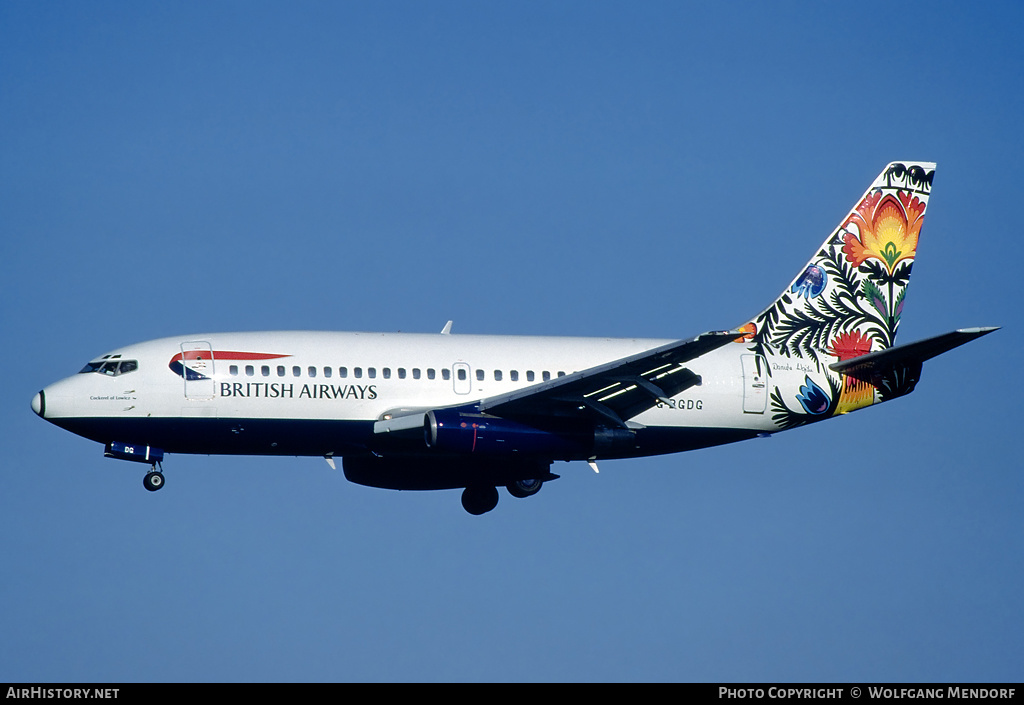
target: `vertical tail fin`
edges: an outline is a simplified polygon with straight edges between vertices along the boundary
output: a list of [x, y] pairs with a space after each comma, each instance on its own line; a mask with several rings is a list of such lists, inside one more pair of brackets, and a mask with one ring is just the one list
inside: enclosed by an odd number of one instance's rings
[[885, 349], [894, 343], [934, 174], [935, 164], [926, 162], [895, 162], [888, 165], [789, 286], [770, 307], [741, 329], [748, 333], [741, 341], [753, 345], [759, 353], [813, 361], [817, 366]]
[[871, 378], [832, 371], [828, 366], [892, 347], [896, 336], [936, 165], [924, 162], [896, 162], [888, 165], [780, 297], [745, 327], [741, 341], [755, 354], [774, 360], [766, 369], [770, 377], [772, 420], [777, 427], [786, 428], [845, 413], [911, 392], [921, 368], [900, 365]]

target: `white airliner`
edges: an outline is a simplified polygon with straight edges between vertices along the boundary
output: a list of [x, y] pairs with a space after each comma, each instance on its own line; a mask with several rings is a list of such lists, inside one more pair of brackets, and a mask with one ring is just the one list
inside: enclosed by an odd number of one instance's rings
[[544, 482], [558, 478], [549, 470], [553, 461], [598, 461], [678, 452], [753, 438], [822, 420], [912, 392], [925, 360], [997, 329], [966, 328], [911, 344], [893, 347], [934, 173], [934, 163], [902, 162], [889, 164], [777, 300], [744, 325], [683, 340], [453, 335], [448, 324], [440, 334], [305, 332], [213, 333], [166, 338], [124, 347], [89, 362], [80, 373], [44, 388], [32, 400], [33, 411], [49, 422], [104, 445], [106, 456], [150, 464], [143, 486], [152, 491], [163, 487], [162, 461], [166, 453], [293, 455], [342, 458], [344, 474], [353, 482], [374, 487], [417, 490], [461, 488], [464, 509], [479, 515], [497, 506], [499, 485], [518, 498], [535, 494]]

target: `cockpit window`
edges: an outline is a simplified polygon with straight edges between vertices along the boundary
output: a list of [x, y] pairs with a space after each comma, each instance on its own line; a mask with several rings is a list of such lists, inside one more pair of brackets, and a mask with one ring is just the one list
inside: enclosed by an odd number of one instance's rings
[[117, 376], [135, 371], [138, 367], [138, 362], [135, 360], [102, 360], [90, 362], [80, 370], [80, 373], [88, 373], [95, 372], [109, 376]]

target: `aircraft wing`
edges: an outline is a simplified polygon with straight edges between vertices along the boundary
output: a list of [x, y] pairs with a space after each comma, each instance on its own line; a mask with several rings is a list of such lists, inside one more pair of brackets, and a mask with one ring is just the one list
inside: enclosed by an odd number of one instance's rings
[[678, 341], [526, 388], [481, 400], [478, 404], [479, 412], [501, 417], [518, 419], [554, 417], [573, 418], [591, 417], [616, 427], [626, 427], [625, 421], [691, 387], [701, 383], [700, 377], [685, 367], [685, 363], [731, 342], [743, 334], [738, 331], [714, 331], [702, 334], [692, 339]]

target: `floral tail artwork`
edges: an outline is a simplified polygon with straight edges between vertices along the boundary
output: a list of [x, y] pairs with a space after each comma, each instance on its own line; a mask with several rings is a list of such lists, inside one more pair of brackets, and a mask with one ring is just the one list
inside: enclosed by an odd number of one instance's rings
[[926, 162], [896, 162], [888, 165], [793, 281], [771, 306], [740, 329], [746, 334], [736, 341], [766, 361], [772, 421], [780, 430], [853, 411], [912, 391], [920, 372], [920, 364], [894, 365], [857, 373], [848, 361], [891, 348], [894, 344], [935, 172], [935, 164]]

